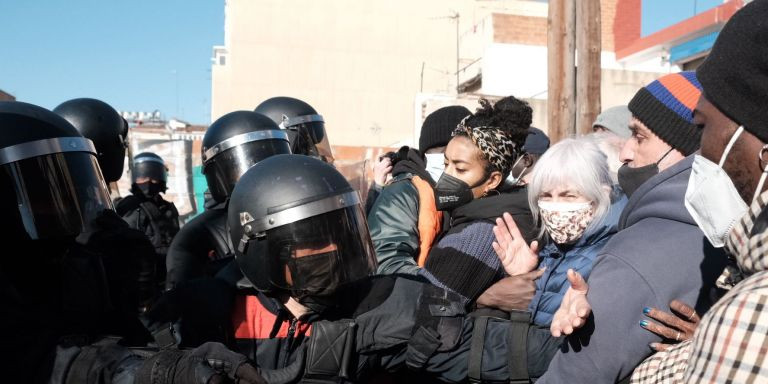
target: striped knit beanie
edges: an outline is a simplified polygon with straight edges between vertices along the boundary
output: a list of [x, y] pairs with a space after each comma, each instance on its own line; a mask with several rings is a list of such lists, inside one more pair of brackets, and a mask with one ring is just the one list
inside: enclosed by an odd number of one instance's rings
[[641, 121], [644, 125], [665, 142], [687, 156], [696, 151], [700, 145], [701, 130], [693, 122], [693, 111], [701, 94], [702, 87], [692, 70], [678, 73], [666, 75], [654, 81], [645, 87], [639, 90], [630, 102], [628, 106], [634, 117]]

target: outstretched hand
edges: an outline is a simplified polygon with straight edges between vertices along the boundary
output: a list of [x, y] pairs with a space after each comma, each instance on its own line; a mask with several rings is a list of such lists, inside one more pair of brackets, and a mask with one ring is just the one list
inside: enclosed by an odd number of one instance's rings
[[492, 245], [504, 268], [508, 275], [513, 276], [524, 274], [533, 271], [538, 264], [538, 241], [533, 241], [530, 246], [526, 243], [513, 218], [509, 213], [504, 213], [503, 218], [497, 218], [493, 230], [496, 240]]
[[591, 312], [591, 307], [587, 299], [588, 285], [580, 274], [571, 269], [567, 271], [568, 279], [571, 285], [564, 296], [559, 308], [555, 313], [550, 327], [551, 333], [554, 337], [571, 334], [574, 330], [583, 326]]

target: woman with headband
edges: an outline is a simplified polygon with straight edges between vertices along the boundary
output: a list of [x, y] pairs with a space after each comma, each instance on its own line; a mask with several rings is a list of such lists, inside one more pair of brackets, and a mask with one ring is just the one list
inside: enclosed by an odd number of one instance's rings
[[449, 219], [443, 235], [430, 252], [423, 269], [418, 272], [435, 285], [449, 289], [463, 296], [467, 303], [473, 303], [484, 290], [504, 276], [504, 270], [492, 246], [494, 239], [493, 227], [496, 219], [506, 212], [512, 214], [521, 226], [533, 227], [531, 212], [528, 206], [499, 191], [514, 165], [523, 156], [522, 146], [528, 134], [533, 112], [527, 103], [511, 96], [500, 100], [493, 105], [485, 99], [480, 99], [480, 106], [474, 114], [467, 117], [459, 124], [445, 150], [445, 170], [435, 186], [435, 201], [438, 210], [442, 210]]

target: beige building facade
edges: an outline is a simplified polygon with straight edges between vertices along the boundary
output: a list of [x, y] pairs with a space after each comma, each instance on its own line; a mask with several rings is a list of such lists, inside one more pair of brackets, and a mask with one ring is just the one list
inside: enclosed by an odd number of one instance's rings
[[[529, 100], [535, 109], [534, 123], [546, 130], [546, 2], [522, 0], [418, 0], [361, 1], [357, 0], [225, 0], [225, 44], [213, 48], [212, 81], [212, 120], [234, 110], [251, 110], [262, 101], [272, 96], [293, 96], [307, 101], [325, 117], [329, 137], [333, 145], [388, 147], [417, 143], [420, 123], [427, 113], [442, 105], [458, 103], [473, 107], [479, 97], [497, 98], [511, 94]], [[640, 63], [630, 68], [616, 61], [612, 51], [616, 0], [603, 0], [603, 103], [606, 107], [627, 102], [637, 89], [672, 68], [663, 63]]]

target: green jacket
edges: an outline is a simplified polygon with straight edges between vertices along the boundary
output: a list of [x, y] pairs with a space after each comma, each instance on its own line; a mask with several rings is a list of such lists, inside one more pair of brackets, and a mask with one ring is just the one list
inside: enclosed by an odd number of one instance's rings
[[377, 257], [378, 265], [377, 274], [387, 275], [394, 274], [408, 274], [415, 275], [419, 269], [416, 260], [419, 250], [419, 233], [418, 229], [419, 197], [418, 191], [410, 180], [414, 176], [410, 173], [403, 173], [396, 176], [388, 186], [384, 188], [368, 214], [368, 221], [371, 235]]

